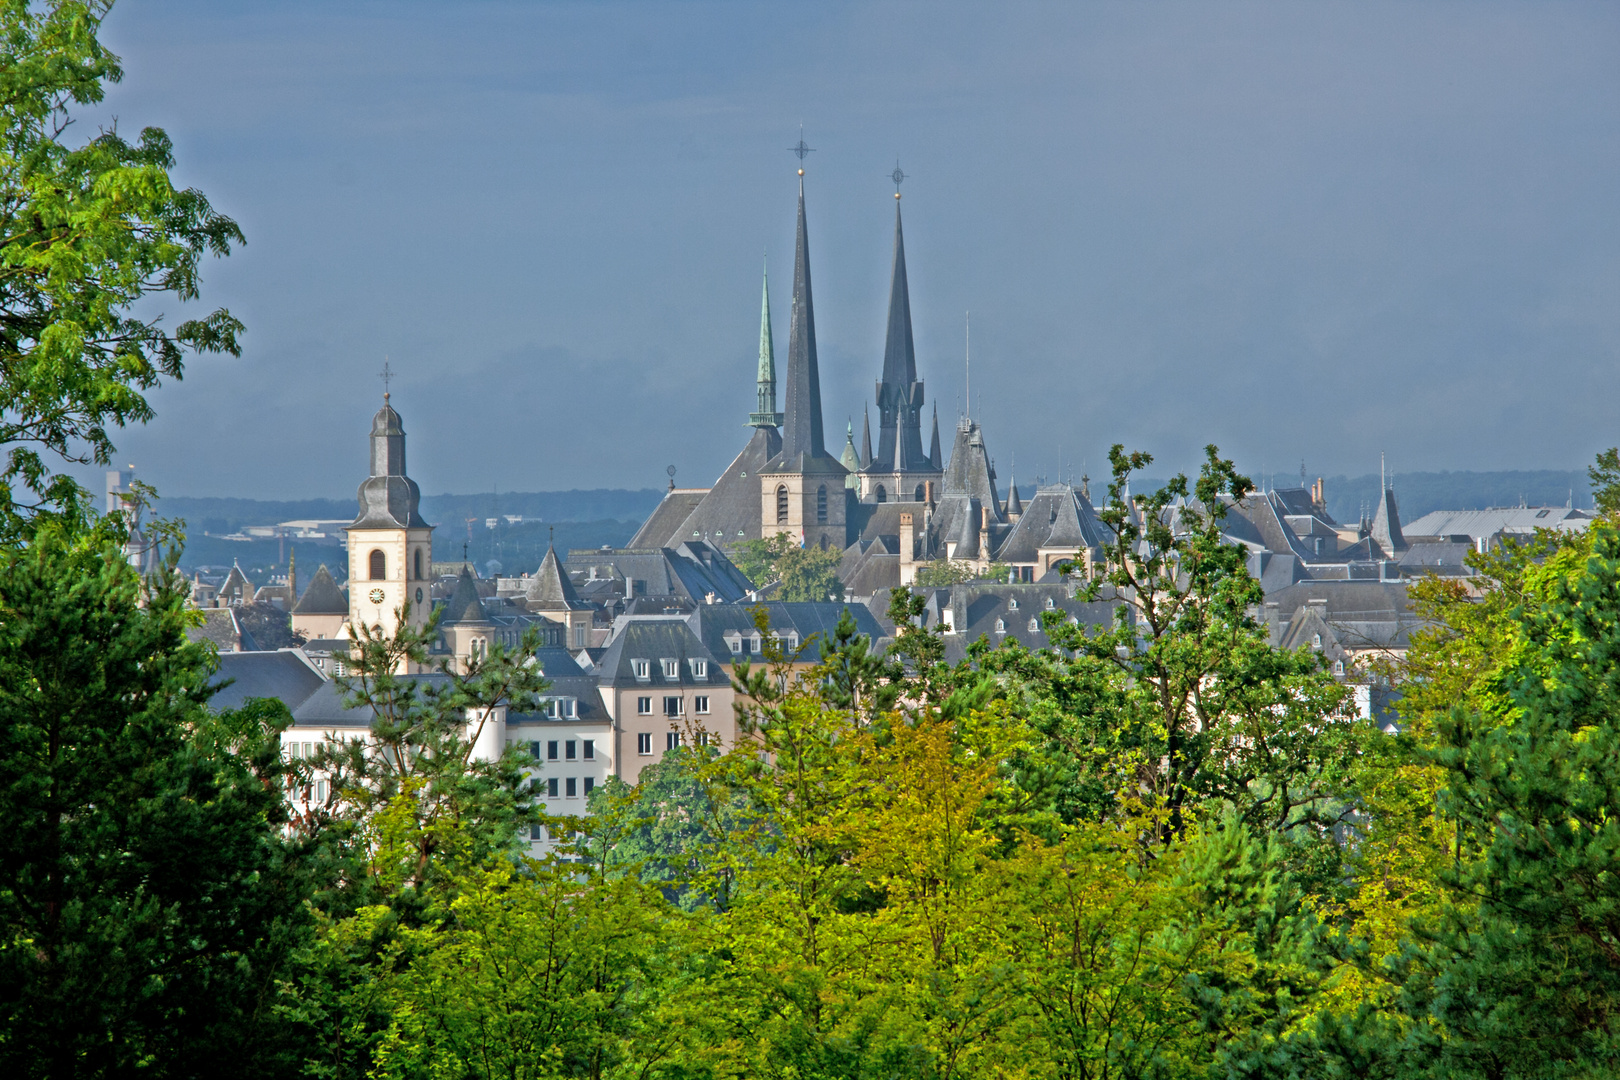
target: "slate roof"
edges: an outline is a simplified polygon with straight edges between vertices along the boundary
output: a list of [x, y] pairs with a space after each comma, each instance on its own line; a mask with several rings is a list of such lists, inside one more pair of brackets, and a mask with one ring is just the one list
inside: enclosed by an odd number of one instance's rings
[[330, 614], [347, 614], [349, 608], [347, 597], [323, 562], [313, 576], [293, 610], [295, 614], [313, 615]]
[[208, 685], [222, 688], [210, 699], [209, 706], [219, 711], [238, 708], [251, 698], [277, 698], [294, 710], [316, 692], [326, 680], [295, 648], [273, 651], [234, 652], [220, 653], [218, 670]]
[[959, 495], [977, 498], [981, 505], [992, 509], [992, 520], [999, 523], [1004, 521], [995, 483], [996, 475], [985, 448], [982, 427], [970, 419], [964, 419], [958, 426], [950, 460], [942, 482], [941, 492], [942, 496]]
[[[875, 643], [886, 636], [883, 628], [865, 605], [855, 603], [767, 601], [757, 605], [708, 605], [698, 608], [688, 617], [688, 621], [711, 654], [725, 662], [740, 654], [733, 653], [728, 635], [750, 637], [755, 631], [754, 610], [762, 606], [769, 615], [769, 628], [784, 637], [794, 631], [802, 644], [818, 633], [829, 638], [846, 609], [855, 621], [858, 633], [866, 635]], [[809, 659], [819, 659], [820, 653], [813, 650], [805, 655]]]
[[879, 591], [890, 589], [898, 585], [900, 579], [898, 554], [888, 548], [884, 539], [880, 537], [870, 540], [859, 540], [845, 549], [838, 571], [840, 581], [844, 584], [846, 597], [870, 596]]
[[997, 560], [1009, 563], [1036, 563], [1041, 549], [1060, 549], [1078, 551], [1106, 546], [1111, 540], [1111, 532], [1098, 517], [1089, 499], [1071, 484], [1042, 485], [1029, 500], [1023, 513], [996, 553]]
[[232, 652], [257, 650], [257, 646], [251, 634], [242, 626], [235, 609], [230, 607], [201, 609], [204, 619], [203, 626], [186, 629], [186, 636], [191, 643], [206, 641], [212, 644], [221, 655]]
[[635, 580], [643, 583], [641, 595], [647, 597], [677, 596], [695, 604], [706, 603], [711, 592], [718, 602], [731, 603], [743, 599], [754, 587], [715, 545], [697, 541], [653, 550], [616, 549], [576, 549], [569, 552], [564, 568], [571, 574], [587, 574], [593, 571], [596, 578], [615, 578], [622, 581]]
[[581, 601], [570, 579], [563, 569], [554, 547], [550, 546], [535, 573], [526, 584], [524, 597], [531, 610], [583, 610], [590, 606]]
[[677, 534], [681, 526], [696, 508], [707, 493], [709, 489], [683, 489], [671, 488], [627, 546], [638, 549], [655, 548], [667, 545]]
[[357, 493], [359, 513], [348, 529], [386, 528], [429, 528], [419, 513], [420, 492], [416, 483], [406, 475], [405, 434], [399, 414], [389, 405], [386, 393], [384, 406], [375, 414], [370, 439], [370, 476], [360, 484]]
[[478, 582], [468, 570], [463, 568], [455, 592], [446, 604], [441, 620], [442, 624], [485, 624], [490, 621], [479, 594]]
[[1288, 649], [1307, 642], [1306, 629], [1293, 627], [1297, 614], [1309, 606], [1332, 628], [1336, 639], [1344, 648], [1357, 650], [1406, 647], [1411, 632], [1422, 625], [1411, 610], [1405, 581], [1341, 581], [1309, 580], [1267, 594], [1262, 616], [1273, 628], [1273, 644]]
[[1371, 529], [1371, 538], [1387, 557], [1393, 557], [1406, 549], [1407, 544], [1403, 534], [1395, 498], [1393, 490], [1386, 488], [1382, 493]]
[[[613, 634], [596, 665], [596, 673], [600, 685], [663, 687], [729, 685], [729, 675], [692, 629], [684, 616], [624, 616], [616, 621]], [[707, 677], [700, 679], [693, 675], [691, 659], [707, 659]], [[673, 679], [666, 678], [662, 664], [665, 658], [678, 660], [678, 675]], [[648, 679], [637, 679], [634, 668], [635, 659], [648, 660]]]
[[1593, 516], [1591, 512], [1564, 507], [1518, 507], [1455, 511], [1441, 510], [1424, 515], [1405, 528], [1406, 538], [1438, 536], [1445, 537], [1466, 535], [1474, 541], [1487, 540], [1500, 534], [1529, 535], [1537, 528], [1579, 531], [1587, 528]]
[[1076, 600], [1073, 582], [1000, 584], [972, 583], [936, 590], [932, 598], [941, 612], [949, 610], [952, 629], [945, 637], [947, 661], [965, 659], [968, 645], [984, 637], [995, 647], [1013, 640], [1032, 650], [1050, 647], [1043, 617], [1048, 609], [1065, 613], [1062, 618], [1091, 627], [1105, 627], [1111, 624], [1116, 603]]

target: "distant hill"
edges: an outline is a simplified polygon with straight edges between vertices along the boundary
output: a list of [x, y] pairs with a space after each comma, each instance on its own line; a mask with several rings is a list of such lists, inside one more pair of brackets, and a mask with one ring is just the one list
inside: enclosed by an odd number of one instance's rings
[[[465, 519], [512, 515], [549, 522], [582, 522], [608, 519], [644, 521], [664, 494], [656, 489], [587, 489], [550, 492], [423, 495], [420, 509], [427, 520], [441, 526], [462, 525]], [[185, 519], [190, 534], [228, 534], [250, 525], [266, 525], [297, 519], [352, 519], [356, 511], [355, 498], [267, 501], [239, 498], [164, 496], [157, 503], [156, 512], [163, 517]]]

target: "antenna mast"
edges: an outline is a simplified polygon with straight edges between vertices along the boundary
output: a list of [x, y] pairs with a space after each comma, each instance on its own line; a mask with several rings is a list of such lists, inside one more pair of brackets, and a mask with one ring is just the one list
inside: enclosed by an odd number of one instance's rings
[[971, 339], [970, 312], [965, 312], [965, 369], [967, 417], [971, 424]]

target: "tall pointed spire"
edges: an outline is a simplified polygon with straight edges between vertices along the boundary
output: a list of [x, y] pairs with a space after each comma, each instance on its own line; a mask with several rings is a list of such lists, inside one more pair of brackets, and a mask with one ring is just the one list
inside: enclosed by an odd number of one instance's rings
[[872, 445], [870, 431], [869, 412], [867, 408], [863, 406], [863, 431], [860, 454], [861, 465], [864, 469], [872, 464]]
[[756, 411], [750, 415], [749, 425], [756, 427], [779, 427], [783, 420], [782, 414], [776, 411], [776, 375], [774, 361], [773, 335], [770, 316], [768, 289], [768, 269], [763, 273], [761, 326], [757, 378], [757, 394]]
[[826, 456], [824, 440], [809, 261], [803, 175], [801, 167], [797, 219], [795, 262], [793, 286], [782, 455], [790, 459], [799, 455]]
[[943, 471], [943, 466], [941, 458], [941, 447], [936, 402], [933, 412], [933, 422], [931, 444], [929, 459], [932, 468], [937, 471]]
[[924, 386], [917, 378], [899, 196], [896, 192], [896, 221], [883, 375], [877, 389], [881, 431], [877, 459], [880, 468], [901, 471], [924, 467], [919, 416], [924, 397]]

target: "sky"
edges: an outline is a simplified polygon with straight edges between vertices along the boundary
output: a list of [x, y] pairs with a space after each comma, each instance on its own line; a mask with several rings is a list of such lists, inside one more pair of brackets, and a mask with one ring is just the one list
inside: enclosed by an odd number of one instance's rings
[[[1579, 467], [1620, 438], [1620, 5], [1609, 3], [670, 3], [217, 3], [121, 0], [103, 28], [127, 75], [79, 128], [163, 126], [176, 144], [177, 176], [242, 225], [248, 244], [205, 270], [201, 311], [225, 305], [248, 325], [241, 359], [205, 357], [151, 396], [157, 419], [118, 435], [118, 459], [164, 493], [282, 498], [347, 496], [360, 481], [385, 358], [409, 438], [409, 470], [426, 492], [629, 487], [708, 485], [743, 446], [754, 399], [762, 255], [768, 262], [779, 366], [785, 364], [800, 126], [810, 147], [805, 177], [826, 439], [835, 454], [872, 399], [883, 355], [898, 159], [918, 367], [947, 443], [965, 405], [964, 316], [972, 312], [971, 404], [1003, 481], [1104, 474], [1111, 443], [1155, 454], [1154, 474], [1192, 467], [1209, 442], [1254, 474], [1367, 474], [1385, 453], [1392, 471]], [[156, 307], [170, 324], [197, 312], [169, 303]]]

